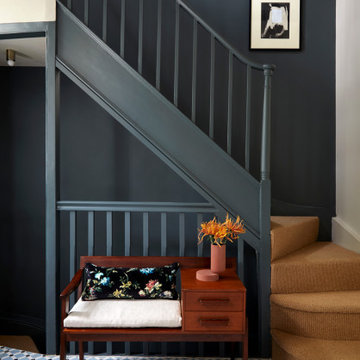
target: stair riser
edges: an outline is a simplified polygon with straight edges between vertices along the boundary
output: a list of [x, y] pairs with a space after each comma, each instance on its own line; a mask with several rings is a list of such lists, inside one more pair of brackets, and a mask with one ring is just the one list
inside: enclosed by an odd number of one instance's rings
[[288, 293], [322, 292], [333, 291], [341, 291], [356, 290], [360, 289], [360, 276], [353, 276], [360, 273], [360, 262], [348, 263], [339, 263], [325, 262], [320, 264], [303, 264], [299, 263], [273, 264], [271, 267], [271, 290], [273, 294]]
[[332, 340], [360, 340], [360, 313], [351, 313], [347, 314], [341, 313], [315, 313], [295, 310], [281, 307], [275, 304], [271, 304], [271, 328], [283, 331], [292, 334], [305, 337], [309, 337]]
[[272, 360], [300, 360], [285, 352], [273, 339], [272, 344]]
[[273, 228], [271, 232], [271, 261], [272, 261], [304, 247], [316, 241], [318, 236], [319, 222], [319, 218], [314, 218], [308, 219], [304, 218], [300, 223], [296, 223], [292, 225], [286, 226], [282, 226], [276, 227], [276, 221], [277, 217], [273, 217], [272, 220]]

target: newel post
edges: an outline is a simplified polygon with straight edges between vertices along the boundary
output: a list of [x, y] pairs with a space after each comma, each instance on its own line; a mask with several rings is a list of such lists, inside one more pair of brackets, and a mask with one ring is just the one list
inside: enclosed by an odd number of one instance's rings
[[271, 132], [271, 84], [272, 76], [275, 66], [271, 65], [263, 65], [264, 75], [264, 98], [263, 107], [262, 130], [261, 163], [261, 169], [260, 196], [259, 200], [260, 214], [259, 222], [260, 226], [260, 247], [257, 253], [258, 291], [259, 323], [259, 347], [260, 355], [267, 358], [271, 352], [270, 319], [270, 293], [271, 279], [270, 268], [271, 256], [270, 239], [271, 223], [270, 219], [271, 211], [271, 194], [270, 171], [270, 154]]
[[273, 71], [275, 70], [275, 65], [263, 65], [264, 73], [264, 98], [263, 105], [262, 128], [261, 153], [261, 180], [268, 180], [270, 176], [270, 154], [271, 132], [271, 83]]

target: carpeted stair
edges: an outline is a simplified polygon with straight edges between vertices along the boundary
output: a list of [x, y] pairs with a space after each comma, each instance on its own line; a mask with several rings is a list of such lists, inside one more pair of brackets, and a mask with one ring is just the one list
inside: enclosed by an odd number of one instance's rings
[[318, 219], [314, 217], [272, 217], [272, 225], [271, 240], [272, 244], [271, 287], [271, 325], [273, 341], [273, 360], [345, 360], [360, 359], [360, 255], [328, 242], [316, 242], [318, 231]]

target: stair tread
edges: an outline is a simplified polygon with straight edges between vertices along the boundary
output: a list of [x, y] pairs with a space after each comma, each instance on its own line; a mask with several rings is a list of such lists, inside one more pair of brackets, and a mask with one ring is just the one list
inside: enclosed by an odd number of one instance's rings
[[273, 265], [282, 264], [302, 265], [307, 264], [325, 263], [348, 262], [360, 262], [360, 254], [354, 252], [346, 249], [340, 246], [330, 242], [315, 242], [300, 249], [294, 252], [272, 262]]
[[271, 261], [284, 256], [308, 245], [316, 241], [318, 236], [319, 223], [319, 219], [316, 217], [285, 216], [271, 216]]
[[271, 294], [271, 302], [280, 306], [300, 311], [314, 312], [345, 313], [360, 313], [360, 290], [358, 291], [341, 291], [329, 292], [307, 293], [276, 294]]
[[273, 341], [288, 354], [289, 354], [294, 358], [300, 360], [307, 360], [311, 359], [322, 360], [354, 360], [359, 359], [360, 347], [360, 341], [338, 340], [327, 340], [310, 338], [294, 335], [278, 330], [272, 330]]

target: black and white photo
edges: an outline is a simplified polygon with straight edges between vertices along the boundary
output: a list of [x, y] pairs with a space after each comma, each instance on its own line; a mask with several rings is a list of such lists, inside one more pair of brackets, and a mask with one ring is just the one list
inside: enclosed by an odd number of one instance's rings
[[250, 49], [300, 49], [300, 0], [290, 0], [286, 1], [282, 0], [269, 1], [257, 0], [251, 0], [251, 30]]

